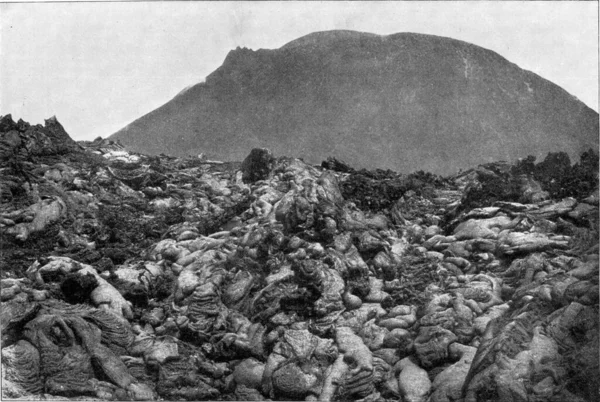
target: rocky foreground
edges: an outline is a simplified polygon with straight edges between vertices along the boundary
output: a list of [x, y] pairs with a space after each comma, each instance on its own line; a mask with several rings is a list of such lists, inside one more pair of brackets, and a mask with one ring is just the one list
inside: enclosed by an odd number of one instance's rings
[[403, 176], [390, 171], [358, 171], [332, 158], [317, 167], [256, 148], [242, 164], [213, 162], [201, 159], [131, 154], [109, 140], [75, 144], [54, 118], [34, 127], [6, 116], [0, 119], [2, 275], [1, 279], [2, 397], [27, 399], [170, 400], [204, 400], [525, 401], [594, 401], [599, 399], [598, 336], [598, 159], [591, 153], [574, 166], [560, 162], [559, 154], [537, 165], [530, 159], [513, 166], [503, 163], [487, 164], [446, 179], [421, 172]]

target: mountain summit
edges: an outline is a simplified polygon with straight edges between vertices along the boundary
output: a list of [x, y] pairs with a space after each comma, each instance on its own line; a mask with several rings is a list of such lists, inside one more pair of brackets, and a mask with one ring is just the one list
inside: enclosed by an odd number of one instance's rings
[[584, 149], [598, 148], [598, 114], [561, 88], [531, 72], [524, 70], [492, 51], [454, 39], [411, 33], [400, 33], [386, 36], [350, 31], [329, 31], [309, 34], [274, 50], [237, 48], [228, 54], [222, 66], [207, 77], [206, 81], [183, 91], [164, 105], [133, 122], [112, 136], [130, 149], [144, 153], [182, 155], [203, 153], [209, 158], [225, 160], [242, 160], [253, 147], [268, 147], [276, 154], [294, 155], [314, 164], [330, 156], [349, 161], [356, 167], [388, 168], [402, 172], [421, 170], [444, 173], [495, 160], [514, 160], [531, 154], [540, 157], [551, 151], [565, 151], [575, 160]]

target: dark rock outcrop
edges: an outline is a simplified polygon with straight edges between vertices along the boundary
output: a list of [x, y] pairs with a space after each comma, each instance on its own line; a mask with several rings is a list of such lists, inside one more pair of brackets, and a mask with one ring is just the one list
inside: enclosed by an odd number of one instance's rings
[[246, 183], [253, 183], [259, 180], [262, 180], [267, 178], [274, 162], [274, 159], [269, 150], [254, 148], [244, 160], [241, 167], [242, 175], [242, 180]]
[[0, 158], [3, 162], [16, 157], [16, 155], [27, 156], [29, 157], [51, 155], [60, 155], [76, 151], [80, 151], [81, 147], [74, 141], [70, 137], [55, 116], [45, 120], [45, 126], [39, 125], [32, 126], [20, 120], [17, 124], [12, 120], [12, 116], [9, 114], [0, 117], [0, 132], [2, 135], [0, 138]]

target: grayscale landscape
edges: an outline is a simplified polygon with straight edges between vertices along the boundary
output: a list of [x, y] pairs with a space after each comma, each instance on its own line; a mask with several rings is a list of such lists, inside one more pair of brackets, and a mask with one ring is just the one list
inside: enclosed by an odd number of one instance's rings
[[[348, 28], [310, 31], [274, 48], [222, 48], [227, 57], [202, 80], [176, 92], [123, 125], [93, 138], [73, 134], [58, 114], [37, 125], [2, 107], [0, 119], [0, 315], [3, 400], [153, 400], [433, 402], [536, 401], [597, 401], [599, 397], [599, 117], [597, 111], [561, 86], [480, 45], [440, 35], [405, 32], [378, 34]], [[25, 95], [7, 95], [4, 104], [25, 111]], [[74, 114], [85, 114], [86, 97], [65, 116], [75, 126]], [[135, 7], [171, 7], [159, 2], [131, 4]]]

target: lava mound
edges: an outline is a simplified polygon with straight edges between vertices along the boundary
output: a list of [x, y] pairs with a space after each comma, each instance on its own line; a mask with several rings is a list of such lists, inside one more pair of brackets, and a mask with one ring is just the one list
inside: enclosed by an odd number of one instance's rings
[[[241, 164], [129, 153], [111, 139], [75, 144], [54, 120], [35, 128], [0, 117], [0, 144], [14, 156], [1, 170], [0, 227], [0, 270], [1, 399], [187, 400], [456, 401], [598, 401], [599, 378], [599, 235], [598, 155], [589, 150], [572, 166], [566, 154], [551, 154], [536, 165], [533, 156], [513, 165], [503, 162], [487, 163], [446, 178], [422, 172], [406, 175], [388, 171], [358, 170], [332, 157], [318, 166], [255, 148]], [[44, 143], [55, 147], [55, 154], [38, 153]]]

